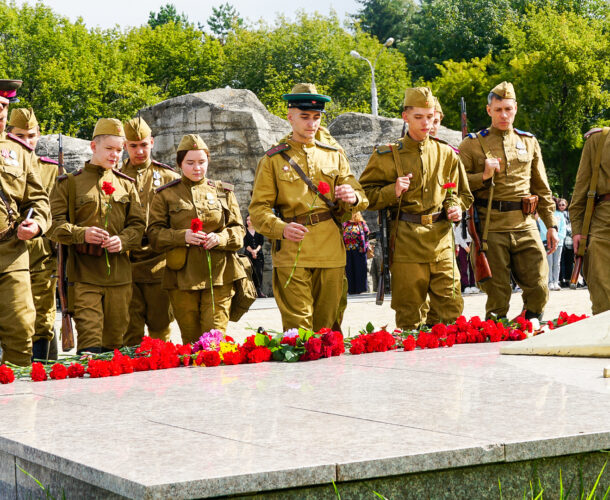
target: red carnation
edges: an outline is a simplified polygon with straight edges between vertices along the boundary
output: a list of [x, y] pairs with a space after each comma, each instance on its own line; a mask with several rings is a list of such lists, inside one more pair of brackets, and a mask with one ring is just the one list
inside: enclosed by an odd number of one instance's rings
[[327, 183], [323, 181], [320, 181], [318, 185], [318, 191], [319, 191], [321, 195], [325, 195], [329, 193], [330, 191], [330, 185]]
[[351, 343], [350, 352], [353, 355], [359, 355], [363, 353], [365, 349], [365, 344], [363, 340], [358, 337], [357, 337], [353, 339], [352, 339]]
[[31, 375], [31, 379], [36, 382], [39, 381], [43, 381], [47, 380], [47, 375], [44, 367], [42, 363], [38, 362], [36, 362], [32, 364]]
[[235, 365], [240, 364], [244, 362], [244, 359], [241, 353], [242, 352], [236, 351], [238, 352], [225, 352], [223, 355], [223, 361], [225, 365]]
[[408, 337], [403, 340], [403, 346], [405, 351], [412, 351], [415, 349], [416, 345], [415, 339], [412, 334], [408, 336]]
[[433, 335], [428, 335], [428, 340], [427, 345], [426, 347], [430, 349], [438, 348], [440, 346], [439, 339]]
[[191, 228], [190, 226], [191, 231], [195, 233], [202, 230], [203, 228], [203, 222], [198, 218], [195, 218], [191, 219]]
[[447, 182], [449, 183], [446, 183], [442, 186], [444, 190], [445, 189], [452, 189], [456, 188], [456, 183], [452, 182]]
[[426, 348], [428, 344], [428, 333], [421, 331], [420, 330], [418, 337], [416, 341], [416, 346], [422, 349]]
[[263, 346], [259, 346], [254, 349], [248, 353], [248, 361], [251, 363], [255, 363], [266, 362], [271, 360], [272, 354], [271, 350]]
[[311, 337], [305, 344], [306, 353], [301, 357], [302, 361], [316, 360], [322, 357], [322, 339], [315, 337]]
[[13, 370], [9, 367], [5, 365], [0, 365], [0, 384], [8, 384], [13, 382], [15, 378], [14, 375]]
[[215, 350], [211, 350], [209, 351], [203, 351], [203, 364], [207, 367], [212, 367], [220, 365], [221, 361], [220, 354]]
[[447, 333], [447, 329], [445, 325], [441, 323], [434, 325], [431, 330], [431, 333], [437, 337], [446, 337]]
[[69, 379], [70, 378], [76, 378], [83, 377], [85, 373], [85, 369], [84, 366], [78, 363], [71, 363], [71, 364], [67, 369]]
[[68, 374], [68, 370], [67, 367], [62, 364], [58, 363], [56, 363], [52, 366], [51, 370], [49, 374], [50, 378], [60, 380], [67, 378]]
[[110, 376], [110, 361], [98, 360], [94, 359], [90, 360], [87, 368], [87, 372], [91, 378], [102, 378]]
[[117, 189], [112, 186], [112, 183], [104, 181], [102, 184], [102, 191], [107, 195], [109, 196]]

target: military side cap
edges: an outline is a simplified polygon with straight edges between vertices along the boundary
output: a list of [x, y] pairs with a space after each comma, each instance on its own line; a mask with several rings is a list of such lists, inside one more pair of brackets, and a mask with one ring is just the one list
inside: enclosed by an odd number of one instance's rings
[[403, 104], [403, 107], [435, 108], [435, 104], [436, 100], [431, 91], [429, 87], [416, 87], [414, 88], [407, 88], [405, 92], [405, 96]]
[[209, 150], [207, 146], [200, 136], [196, 134], [188, 134], [183, 136], [178, 146], [177, 151], [203, 150], [209, 153]]
[[95, 126], [93, 134], [93, 138], [103, 135], [110, 135], [114, 136], [125, 137], [125, 134], [122, 123], [120, 120], [113, 118], [102, 118], [97, 121]]
[[444, 115], [439, 99], [435, 97], [435, 112], [441, 113], [440, 114], [442, 119], [444, 116]]
[[8, 99], [10, 103], [15, 103], [20, 101], [16, 96], [17, 95], [17, 91], [22, 85], [22, 80], [0, 79], [0, 96]]
[[124, 128], [125, 136], [128, 141], [141, 141], [151, 136], [153, 132], [143, 118], [137, 117], [124, 123]]
[[8, 122], [8, 126], [18, 128], [24, 130], [29, 130], [34, 128], [38, 126], [38, 122], [36, 117], [32, 108], [16, 108], [11, 111], [10, 117]]
[[306, 83], [299, 83], [294, 86], [290, 94], [282, 94], [282, 98], [288, 102], [288, 108], [297, 108], [303, 110], [316, 110], [323, 111], [326, 103], [331, 101], [331, 97], [323, 94], [319, 94], [314, 84]]
[[516, 101], [516, 96], [514, 88], [512, 83], [504, 81], [496, 86], [491, 91], [492, 93], [497, 95], [503, 99], [515, 99]]

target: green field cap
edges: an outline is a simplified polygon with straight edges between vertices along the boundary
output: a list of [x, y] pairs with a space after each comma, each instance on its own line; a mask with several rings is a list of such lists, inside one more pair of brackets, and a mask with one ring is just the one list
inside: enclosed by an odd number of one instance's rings
[[282, 99], [288, 101], [288, 108], [297, 108], [303, 110], [314, 110], [323, 111], [326, 103], [331, 101], [331, 97], [322, 94], [318, 94], [317, 90], [314, 84], [308, 83], [299, 83], [294, 86], [290, 94], [282, 94]]

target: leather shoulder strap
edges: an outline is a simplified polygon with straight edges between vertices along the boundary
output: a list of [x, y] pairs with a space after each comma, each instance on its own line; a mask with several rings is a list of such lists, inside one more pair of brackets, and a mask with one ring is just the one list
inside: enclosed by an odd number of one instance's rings
[[75, 224], [75, 205], [76, 189], [74, 175], [73, 173], [67, 173], [68, 187], [68, 212], [69, 221], [73, 224]]
[[[597, 185], [601, 163], [602, 152], [604, 148], [605, 144], [609, 137], [610, 127], [604, 127], [601, 133], [601, 137], [597, 146], [595, 158], [592, 169], [591, 180], [589, 190], [587, 194], [587, 200], [581, 234], [582, 234], [582, 240], [586, 242], [588, 235], [591, 221], [595, 206], [595, 201]], [[586, 244], [581, 244], [577, 253], [578, 256], [583, 256], [586, 249]]]
[[283, 151], [279, 152], [283, 159], [287, 161], [291, 167], [295, 170], [301, 179], [305, 182], [309, 189], [321, 199], [331, 210], [335, 209], [337, 205], [332, 201], [327, 198], [319, 192], [318, 188], [314, 185], [310, 178], [306, 176], [306, 175], [296, 162], [287, 154]]

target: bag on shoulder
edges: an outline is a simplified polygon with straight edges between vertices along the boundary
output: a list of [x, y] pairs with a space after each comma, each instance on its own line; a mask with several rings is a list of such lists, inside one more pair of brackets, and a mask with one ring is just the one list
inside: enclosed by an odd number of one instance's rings
[[234, 294], [231, 301], [230, 313], [229, 320], [236, 323], [248, 310], [257, 297], [257, 292], [254, 284], [252, 267], [250, 261], [247, 256], [241, 254], [237, 254], [237, 261], [244, 269], [246, 276], [233, 282]]

